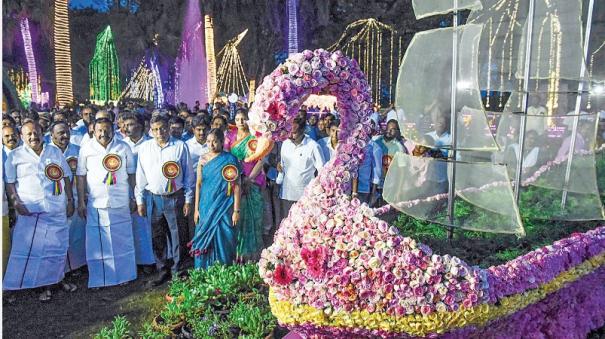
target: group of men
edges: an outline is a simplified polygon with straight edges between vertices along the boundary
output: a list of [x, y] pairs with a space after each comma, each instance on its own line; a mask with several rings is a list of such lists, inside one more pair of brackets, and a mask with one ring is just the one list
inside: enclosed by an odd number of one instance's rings
[[[149, 122], [151, 137], [145, 132], [146, 120], [139, 114], [128, 112], [120, 115], [120, 130], [116, 130], [113, 112], [102, 110], [97, 112], [92, 105], [81, 110], [82, 121], [74, 128], [57, 113], [45, 136], [38, 120], [25, 114], [19, 127], [14, 119], [3, 118], [3, 135], [4, 181], [8, 201], [17, 214], [12, 230], [10, 255], [5, 267], [3, 289], [8, 290], [44, 287], [40, 300], [49, 300], [52, 295], [48, 286], [61, 282], [67, 272], [87, 264], [89, 276], [88, 287], [93, 288], [123, 284], [137, 278], [137, 265], [155, 265], [159, 274], [152, 284], [159, 285], [187, 268], [181, 257], [187, 254], [186, 243], [190, 237], [187, 217], [191, 212], [193, 196], [194, 168], [192, 157], [199, 158], [205, 151], [204, 131], [208, 129], [207, 121], [198, 122], [202, 131], [189, 140], [190, 147], [183, 141], [170, 135], [170, 119], [162, 114], [154, 115]], [[73, 291], [77, 286], [64, 283], [63, 288]], [[3, 241], [9, 232], [7, 225], [3, 225]]]

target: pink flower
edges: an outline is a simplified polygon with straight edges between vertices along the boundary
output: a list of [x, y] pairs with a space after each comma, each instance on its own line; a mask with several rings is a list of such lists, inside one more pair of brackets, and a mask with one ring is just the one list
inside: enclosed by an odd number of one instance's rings
[[275, 269], [273, 276], [274, 281], [278, 284], [281, 285], [287, 285], [291, 283], [293, 279], [293, 274], [292, 270], [288, 267], [282, 264], [279, 264]]

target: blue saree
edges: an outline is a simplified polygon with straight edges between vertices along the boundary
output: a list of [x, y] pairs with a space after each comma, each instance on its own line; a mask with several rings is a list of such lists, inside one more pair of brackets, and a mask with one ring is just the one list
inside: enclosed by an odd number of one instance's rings
[[232, 215], [234, 200], [233, 183], [227, 180], [239, 180], [240, 167], [237, 158], [228, 152], [222, 152], [203, 166], [201, 189], [199, 195], [199, 220], [196, 226], [191, 249], [194, 256], [195, 268], [207, 268], [216, 262], [231, 264], [236, 257], [237, 237], [236, 231], [232, 224]]

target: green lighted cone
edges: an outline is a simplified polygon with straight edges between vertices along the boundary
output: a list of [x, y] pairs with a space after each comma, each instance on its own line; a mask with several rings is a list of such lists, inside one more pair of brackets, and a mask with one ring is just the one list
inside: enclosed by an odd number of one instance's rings
[[103, 102], [118, 99], [121, 93], [119, 71], [119, 66], [117, 52], [114, 42], [113, 35], [109, 25], [107, 28], [97, 36], [96, 43], [95, 52], [89, 66], [90, 92], [90, 97], [92, 101], [96, 101]]

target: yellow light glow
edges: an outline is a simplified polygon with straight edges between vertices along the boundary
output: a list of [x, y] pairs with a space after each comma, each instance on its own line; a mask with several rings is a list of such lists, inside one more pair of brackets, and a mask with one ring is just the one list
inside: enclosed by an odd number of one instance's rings
[[208, 84], [208, 102], [212, 102], [214, 97], [216, 93], [217, 85], [217, 78], [216, 61], [214, 45], [214, 32], [213, 19], [208, 15], [204, 15], [205, 27], [205, 45], [207, 57]]
[[73, 101], [72, 73], [69, 23], [68, 0], [55, 0], [54, 29], [54, 49], [55, 61], [56, 83], [56, 98], [57, 102], [61, 107]]

